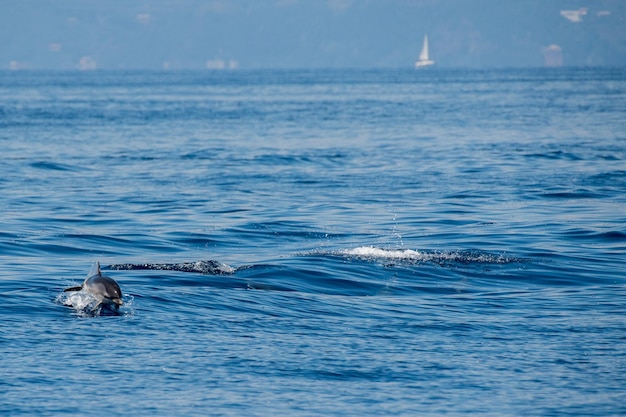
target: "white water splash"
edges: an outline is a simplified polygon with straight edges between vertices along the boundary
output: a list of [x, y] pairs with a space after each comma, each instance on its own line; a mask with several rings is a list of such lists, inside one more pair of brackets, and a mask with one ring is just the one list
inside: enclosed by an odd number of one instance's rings
[[427, 255], [423, 253], [409, 249], [401, 250], [388, 250], [369, 246], [365, 246], [339, 252], [342, 254], [348, 256], [353, 256], [369, 258], [392, 259], [415, 260], [426, 260]]
[[104, 307], [99, 303], [97, 298], [91, 293], [82, 290], [78, 291], [62, 292], [55, 298], [55, 302], [64, 306], [73, 308], [80, 317], [93, 317], [103, 315], [113, 315], [134, 316], [134, 310], [133, 306], [134, 298], [132, 295], [123, 295], [123, 305], [117, 310], [113, 310], [107, 307]]
[[429, 252], [422, 252], [409, 249], [384, 249], [371, 246], [356, 247], [358, 248], [337, 251], [335, 253], [341, 256], [356, 257], [371, 260], [396, 261], [402, 261], [410, 263], [417, 262], [452, 263], [461, 263], [465, 264], [474, 263], [490, 263], [501, 264], [515, 262], [521, 260], [498, 254], [493, 254], [476, 251]]
[[57, 296], [55, 301], [59, 304], [75, 309], [79, 315], [94, 316], [99, 315], [101, 307], [97, 298], [90, 293], [80, 290], [82, 291], [77, 291], [63, 292]]

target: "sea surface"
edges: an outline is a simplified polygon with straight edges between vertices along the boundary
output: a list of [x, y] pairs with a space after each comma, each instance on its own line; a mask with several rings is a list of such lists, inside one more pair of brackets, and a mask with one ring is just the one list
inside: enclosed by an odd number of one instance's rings
[[[446, 70], [357, 70], [181, 72], [0, 72], [0, 411], [1, 415], [262, 416], [412, 416], [416, 415], [547, 416], [626, 416], [626, 68], [564, 68], [558, 69]], [[85, 292], [63, 292], [64, 288], [80, 285], [95, 262], [122, 287], [124, 303], [119, 310], [84, 309]]]

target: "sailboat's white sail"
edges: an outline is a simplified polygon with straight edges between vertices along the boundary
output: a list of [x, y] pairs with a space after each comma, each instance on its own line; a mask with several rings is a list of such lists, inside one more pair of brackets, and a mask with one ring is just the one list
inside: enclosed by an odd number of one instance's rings
[[415, 67], [417, 68], [422, 67], [429, 66], [434, 64], [434, 60], [431, 60], [429, 56], [429, 52], [428, 39], [426, 34], [425, 36], [423, 45], [418, 61], [415, 62]]
[[429, 60], [429, 50], [428, 45], [427, 34], [424, 39], [423, 47], [421, 52], [419, 56], [419, 60], [421, 61], [425, 61]]

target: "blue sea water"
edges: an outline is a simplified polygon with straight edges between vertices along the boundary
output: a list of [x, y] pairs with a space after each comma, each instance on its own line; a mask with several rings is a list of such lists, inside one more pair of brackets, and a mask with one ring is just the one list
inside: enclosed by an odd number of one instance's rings
[[[0, 370], [0, 410], [3, 415], [294, 415], [494, 415], [626, 415], [626, 69], [573, 68], [526, 70], [139, 72], [0, 72]], [[95, 261], [122, 286], [124, 304], [117, 314], [84, 314], [64, 288], [80, 284]], [[206, 273], [156, 269], [118, 269], [115, 265], [169, 264], [218, 260], [221, 269]]]

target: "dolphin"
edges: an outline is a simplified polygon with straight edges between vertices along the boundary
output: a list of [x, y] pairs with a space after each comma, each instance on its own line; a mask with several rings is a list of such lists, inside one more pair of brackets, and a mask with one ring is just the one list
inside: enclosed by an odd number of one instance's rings
[[65, 289], [64, 292], [84, 290], [94, 296], [98, 302], [97, 306], [101, 305], [105, 305], [109, 307], [113, 307], [117, 310], [123, 303], [122, 299], [122, 292], [117, 282], [111, 278], [102, 274], [99, 262], [96, 262], [91, 268], [87, 277], [81, 286], [78, 286]]

